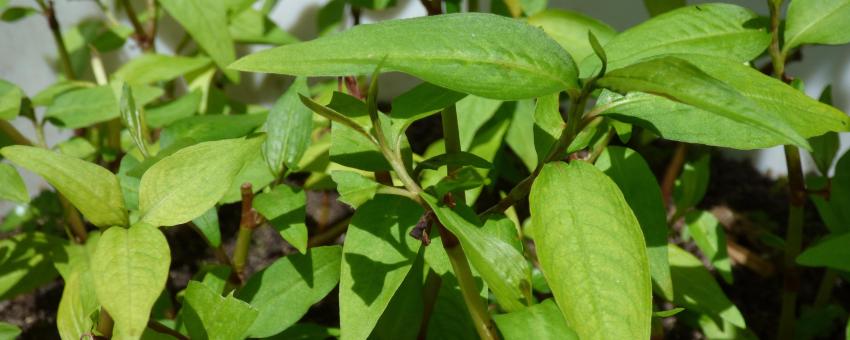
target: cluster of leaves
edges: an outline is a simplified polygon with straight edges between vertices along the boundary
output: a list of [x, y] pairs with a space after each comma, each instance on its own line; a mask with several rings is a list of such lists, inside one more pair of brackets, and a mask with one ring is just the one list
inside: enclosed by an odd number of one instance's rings
[[[686, 226], [677, 237], [693, 240], [722, 281], [734, 282], [723, 227], [711, 213], [695, 209], [707, 189], [709, 161], [707, 156], [686, 164], [675, 187], [669, 222], [661, 188], [644, 158], [632, 148], [607, 145], [615, 139], [638, 146], [653, 138], [739, 149], [794, 145], [810, 151], [822, 175], [810, 178], [809, 188], [830, 188], [828, 198], [815, 193], [811, 198], [831, 232], [797, 258], [799, 265], [829, 268], [847, 279], [850, 238], [850, 153], [841, 157], [831, 178], [827, 174], [836, 157], [839, 132], [850, 131], [850, 116], [752, 67], [750, 63], [775, 45], [785, 57], [805, 44], [850, 43], [850, 0], [791, 1], [781, 40], [752, 10], [729, 4], [684, 5], [684, 1], [646, 1], [653, 18], [622, 32], [580, 13], [546, 8], [546, 1], [492, 1], [492, 13], [461, 13], [460, 1], [422, 1], [434, 16], [386, 21], [344, 29], [346, 9], [394, 7], [395, 1], [333, 0], [319, 11], [319, 38], [301, 43], [268, 20], [276, 1], [251, 1], [155, 0], [138, 17], [129, 1], [121, 1], [135, 27], [121, 25], [103, 1], [105, 20], [86, 21], [57, 35], [66, 77], [31, 97], [12, 84], [0, 80], [0, 156], [44, 178], [57, 190], [31, 199], [17, 169], [0, 163], [0, 198], [21, 204], [5, 218], [2, 231], [16, 232], [0, 242], [0, 299], [16, 297], [61, 276], [65, 286], [57, 314], [58, 332], [64, 340], [94, 335], [126, 339], [168, 337], [205, 339], [328, 337], [367, 338], [646, 339], [659, 330], [659, 319], [676, 315], [711, 338], [753, 338], [742, 315], [698, 257], [668, 241], [675, 232], [668, 225], [684, 217]], [[181, 292], [165, 290], [172, 255], [163, 229], [190, 228], [223, 258], [197, 272]], [[340, 224], [346, 229], [342, 245], [312, 242], [323, 237], [306, 224], [306, 190], [334, 190], [356, 212]], [[240, 71], [292, 75], [296, 79], [270, 109], [240, 102], [224, 90], [240, 81]], [[298, 250], [247, 277], [244, 266], [253, 229], [267, 226]], [[155, 53], [150, 42], [163, 15], [176, 19], [197, 49], [172, 55]], [[424, 81], [391, 101], [389, 113], [378, 110], [378, 73], [394, 71], [409, 74]], [[420, 154], [412, 152], [407, 132], [416, 121], [440, 114], [444, 135]], [[50, 147], [41, 136], [33, 143], [7, 122], [19, 116], [31, 120], [39, 133], [45, 124], [76, 131], [75, 137]], [[224, 205], [241, 201], [243, 211], [233, 257], [224, 255], [218, 215]], [[339, 328], [298, 321], [338, 286]], [[147, 51], [111, 73], [104, 69], [99, 57], [134, 39]], [[40, 12], [55, 23], [52, 4], [37, 0], [42, 9], [11, 7], [1, 15], [6, 22]], [[235, 44], [281, 45], [237, 60]], [[527, 198], [531, 216], [522, 216], [513, 205]], [[488, 195], [502, 198], [493, 207], [478, 199]], [[14, 327], [3, 324], [0, 333], [15, 334]], [[95, 83], [74, 77], [91, 72]], [[501, 181], [516, 185], [510, 191], [496, 185]]]

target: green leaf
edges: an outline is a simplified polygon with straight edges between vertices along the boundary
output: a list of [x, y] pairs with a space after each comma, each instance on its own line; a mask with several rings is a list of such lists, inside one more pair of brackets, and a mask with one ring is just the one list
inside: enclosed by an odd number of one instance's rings
[[112, 75], [114, 79], [123, 80], [132, 84], [147, 84], [159, 82], [165, 82], [181, 76], [187, 73], [195, 71], [209, 65], [210, 60], [204, 57], [190, 57], [155, 54], [144, 54], [135, 58], [123, 65]]
[[713, 265], [727, 283], [732, 284], [733, 280], [730, 260], [727, 253], [727, 246], [725, 233], [723, 227], [715, 217], [710, 212], [702, 211], [694, 211], [685, 215], [685, 219], [688, 233], [693, 239], [703, 254]]
[[162, 159], [145, 172], [141, 179], [139, 191], [140, 221], [157, 226], [172, 226], [188, 222], [200, 216], [221, 199], [244, 164], [247, 156], [256, 151], [263, 139], [259, 137], [245, 139], [232, 139], [200, 143], [180, 150]]
[[346, 5], [348, 0], [332, 0], [328, 2], [318, 10], [316, 21], [317, 35], [320, 37], [336, 33], [345, 23]]
[[289, 88], [278, 100], [270, 111], [265, 124], [267, 138], [263, 146], [263, 153], [269, 166], [275, 174], [280, 174], [284, 165], [289, 169], [295, 170], [310, 141], [312, 129], [312, 120], [313, 114], [311, 110], [303, 105], [300, 101], [299, 95], [309, 95], [306, 78], [298, 77]]
[[710, 153], [705, 153], [693, 162], [686, 162], [682, 168], [682, 172], [676, 184], [674, 194], [677, 211], [684, 212], [701, 202], [708, 187], [710, 174]]
[[689, 310], [697, 311], [708, 315], [717, 325], [722, 326], [724, 320], [740, 328], [746, 328], [746, 324], [739, 310], [727, 297], [711, 275], [704, 267], [700, 260], [686, 251], [670, 243], [668, 250], [675, 295], [673, 302]]
[[115, 227], [107, 229], [101, 236], [91, 260], [91, 265], [94, 287], [99, 301], [114, 320], [114, 334], [116, 339], [138, 339], [146, 327], [151, 309], [165, 286], [171, 260], [169, 246], [164, 236], [156, 227], [139, 222], [129, 228]]
[[[64, 285], [62, 296], [58, 307], [56, 319], [57, 326], [60, 336], [64, 339], [80, 339], [83, 335], [91, 332], [93, 325], [92, 315], [99, 307], [93, 282], [93, 277], [91, 272], [90, 259], [97, 245], [99, 234], [95, 233], [90, 233], [85, 246], [73, 244], [66, 247], [68, 258], [68, 269], [63, 273]], [[60, 268], [60, 264], [56, 263], [57, 268]]]
[[231, 17], [229, 29], [230, 34], [235, 42], [242, 43], [249, 43], [279, 45], [283, 45], [298, 42], [298, 39], [280, 28], [263, 13], [252, 8], [248, 8]]
[[367, 339], [395, 293], [404, 280], [410, 270], [421, 244], [418, 240], [408, 236], [409, 231], [416, 225], [423, 212], [422, 208], [412, 201], [386, 195], [379, 195], [356, 210], [349, 226], [343, 250], [343, 258], [340, 282], [340, 326], [343, 339]]
[[136, 106], [134, 98], [130, 88], [126, 83], [122, 83], [122, 88], [120, 98], [120, 112], [123, 122], [127, 129], [132, 140], [144, 157], [148, 157], [149, 155], [147, 144], [148, 133], [144, 115]]
[[436, 170], [443, 166], [451, 165], [460, 166], [470, 166], [483, 169], [490, 169], [494, 166], [490, 162], [472, 153], [460, 151], [462, 152], [448, 153], [450, 154], [445, 153], [429, 158], [417, 164], [414, 173], [419, 173], [423, 170]]
[[201, 142], [236, 138], [244, 136], [252, 132], [262, 125], [267, 120], [267, 114], [258, 113], [257, 114], [235, 115], [208, 115], [196, 116], [183, 119], [177, 121], [162, 130], [160, 137], [160, 146], [164, 148], [168, 147], [182, 139], [190, 139], [197, 142]]
[[686, 5], [687, 0], [643, 0], [644, 4], [648, 11], [650, 16], [654, 17]]
[[0, 163], [0, 200], [4, 200], [24, 204], [28, 203], [30, 199], [29, 194], [23, 180], [14, 167], [9, 164], [4, 163]]
[[54, 98], [64, 93], [79, 89], [95, 87], [96, 85], [92, 83], [84, 81], [75, 81], [61, 80], [49, 86], [41, 91], [31, 98], [32, 104], [34, 106], [47, 106], [52, 104]]
[[435, 197], [423, 192], [421, 196], [432, 209], [441, 223], [458, 238], [461, 246], [469, 261], [485, 281], [495, 296], [501, 307], [508, 311], [515, 311], [523, 309], [530, 298], [531, 290], [531, 270], [526, 260], [521, 253], [510, 244], [491, 234], [487, 233], [478, 226], [483, 225], [470, 210], [459, 201], [456, 210], [465, 209], [458, 212], [451, 208], [444, 206]]
[[268, 192], [262, 193], [258, 195], [254, 198], [253, 207], [270, 223], [272, 227], [278, 231], [283, 238], [297, 249], [303, 254], [307, 251], [308, 231], [306, 225], [306, 194], [303, 190], [285, 185], [278, 185]]
[[652, 291], [646, 247], [638, 221], [615, 183], [592, 165], [582, 161], [574, 161], [568, 164], [559, 162], [546, 164], [532, 187], [529, 199], [536, 246], [540, 266], [569, 326], [583, 339], [649, 339], [652, 308]]
[[21, 332], [21, 330], [18, 326], [8, 323], [4, 322], [0, 322], [0, 339], [17, 339]]
[[331, 171], [332, 180], [337, 183], [337, 190], [340, 195], [339, 200], [355, 209], [364, 203], [370, 200], [374, 197], [381, 185], [373, 180], [355, 172], [349, 171]]
[[831, 166], [840, 148], [840, 141], [838, 133], [834, 132], [828, 132], [822, 135], [809, 138], [809, 142], [812, 147], [811, 155], [819, 172], [824, 176], [828, 175]]
[[457, 92], [440, 87], [427, 82], [423, 82], [410, 90], [394, 98], [391, 104], [392, 110], [390, 116], [395, 134], [399, 135], [416, 120], [422, 119], [436, 113], [466, 97], [466, 94]]
[[235, 298], [232, 294], [223, 297], [202, 283], [190, 280], [184, 294], [182, 314], [190, 335], [194, 339], [242, 339], [258, 315], [258, 311], [247, 303]]
[[805, 44], [821, 44], [836, 45], [850, 42], [850, 23], [846, 18], [850, 17], [850, 0], [822, 0], [818, 1], [796, 0], [790, 2], [786, 16], [783, 51], [786, 55], [792, 48]]
[[[608, 69], [612, 71], [630, 65], [647, 58], [668, 54], [685, 53], [701, 55], [713, 58], [742, 62], [751, 60], [757, 57], [766, 49], [770, 42], [770, 35], [763, 24], [759, 24], [757, 14], [743, 7], [730, 4], [716, 3], [689, 6], [670, 11], [646, 21], [619, 34], [604, 45], [608, 58]], [[581, 61], [581, 76], [586, 77], [596, 74], [601, 64], [597, 58], [590, 56]]]
[[597, 81], [599, 85], [622, 93], [636, 91], [660, 95], [731, 119], [754, 129], [760, 130], [767, 134], [788, 144], [794, 144], [809, 150], [808, 142], [784, 120], [771, 120], [772, 116], [767, 110], [742, 94], [734, 88], [711, 76], [687, 61], [674, 57], [661, 57], [608, 72], [605, 76]]
[[[303, 76], [338, 76], [371, 73], [382, 60], [384, 71], [398, 71], [410, 74], [431, 83], [453, 90], [497, 99], [523, 99], [565, 90], [578, 91], [577, 72], [574, 63], [567, 53], [540, 31], [520, 21], [489, 14], [463, 13], [408, 19], [382, 21], [376, 24], [360, 25], [341, 33], [323, 37], [312, 41], [283, 46], [253, 54], [239, 60], [230, 67], [243, 71], [276, 73]], [[343, 56], [338, 51], [347, 51]]]
[[443, 197], [447, 194], [453, 192], [464, 191], [480, 187], [488, 183], [476, 170], [470, 167], [464, 167], [450, 173], [433, 186], [436, 197]]
[[506, 314], [494, 315], [493, 318], [502, 334], [506, 340], [521, 340], [525, 339], [554, 340], [579, 340], [578, 335], [568, 327], [560, 310], [552, 299], [547, 299], [539, 304], [531, 306], [525, 309]]
[[314, 304], [326, 296], [339, 283], [341, 250], [339, 246], [313, 247], [304, 255], [296, 254], [283, 257], [250, 278], [243, 288], [237, 291], [236, 296], [252, 305], [259, 313], [247, 334], [248, 337], [261, 338], [278, 334], [297, 322], [308, 310]]
[[1, 15], [0, 13], [0, 20], [7, 22], [14, 22], [40, 12], [34, 8], [27, 6], [13, 6], [5, 9]]
[[668, 310], [661, 311], [657, 311], [653, 313], [653, 317], [658, 318], [666, 318], [674, 316], [686, 309], [679, 307]]
[[217, 247], [221, 245], [221, 236], [220, 227], [217, 209], [213, 206], [200, 216], [192, 220], [192, 222], [201, 232], [212, 247]]
[[21, 89], [11, 83], [4, 80], [0, 79], [0, 119], [5, 120], [11, 120], [18, 116], [24, 95]]
[[[69, 129], [75, 129], [110, 120], [119, 116], [119, 102], [112, 87], [105, 85], [67, 92], [57, 96], [45, 113], [46, 118], [61, 127]], [[135, 86], [132, 91], [138, 105], [142, 106], [160, 96], [164, 93], [162, 89], [148, 86]]]
[[796, 263], [806, 266], [815, 267], [826, 267], [844, 271], [850, 271], [850, 263], [847, 262], [850, 257], [850, 233], [845, 233], [839, 235], [830, 237], [819, 243], [810, 247], [797, 257]]
[[202, 95], [200, 91], [193, 91], [189, 93], [171, 101], [154, 107], [146, 108], [145, 113], [147, 123], [152, 128], [161, 128], [181, 119], [189, 117], [197, 113], [200, 103], [202, 99]]
[[537, 159], [541, 160], [545, 158], [563, 131], [565, 125], [559, 110], [559, 94], [551, 95], [537, 98], [534, 115], [534, 142]]
[[667, 245], [667, 237], [668, 231], [666, 213], [662, 199], [660, 188], [655, 177], [646, 161], [635, 151], [624, 147], [610, 146], [599, 157], [595, 165], [607, 175], [616, 183], [632, 211], [639, 222], [647, 249], [650, 273], [653, 283], [653, 288], [664, 298], [670, 300], [673, 296], [673, 289], [668, 262]]
[[573, 60], [580, 61], [593, 54], [593, 50], [587, 38], [587, 32], [592, 32], [603, 46], [614, 37], [618, 33], [612, 27], [600, 21], [578, 12], [559, 9], [547, 9], [528, 18], [528, 23], [533, 26], [537, 26], [541, 28], [568, 52], [572, 56]]
[[61, 250], [62, 241], [55, 237], [39, 232], [28, 232], [19, 234], [0, 241], [0, 273], [0, 300], [8, 300], [20, 294], [29, 292], [55, 279], [57, 273], [52, 264], [58, 251]]
[[522, 161], [528, 170], [532, 171], [537, 167], [538, 161], [538, 156], [534, 143], [529, 143], [534, 137], [534, 121], [535, 105], [532, 100], [522, 100], [515, 103], [515, 107], [509, 127], [504, 140], [507, 144]]
[[231, 81], [239, 83], [239, 73], [227, 69], [227, 66], [235, 60], [235, 49], [227, 25], [227, 9], [224, 2], [220, 1], [209, 2], [202, 0], [164, 0], [159, 3], [186, 31], [209, 56]]
[[458, 114], [458, 121], [459, 135], [461, 150], [468, 151], [479, 130], [495, 115], [502, 105], [501, 101], [470, 95], [458, 101], [456, 107]]
[[93, 224], [100, 227], [108, 227], [114, 225], [127, 225], [128, 217], [119, 183], [117, 177], [108, 170], [97, 165], [76, 158], [40, 148], [24, 146], [11, 146], [0, 149], [0, 153], [14, 163], [43, 177], [62, 194]]
[[245, 183], [251, 183], [252, 187], [252, 192], [256, 193], [262, 190], [274, 181], [277, 177], [269, 168], [259, 148], [246, 156], [246, 160], [244, 165], [234, 178], [224, 196], [219, 200], [219, 204], [226, 204], [241, 201], [242, 197], [241, 192], [241, 186]]
[[98, 150], [85, 138], [81, 137], [74, 137], [56, 145], [55, 147], [60, 153], [84, 160], [92, 161]]
[[[809, 195], [815, 205], [824, 223], [831, 233], [840, 234], [850, 231], [850, 193], [850, 152], [845, 152], [843, 156], [839, 159], [836, 165], [834, 175], [831, 179], [830, 190], [830, 195], [828, 200], [817, 194]], [[808, 182], [806, 186], [814, 190], [824, 189], [827, 185], [825, 178], [821, 178], [821, 183], [813, 183], [813, 177]]]

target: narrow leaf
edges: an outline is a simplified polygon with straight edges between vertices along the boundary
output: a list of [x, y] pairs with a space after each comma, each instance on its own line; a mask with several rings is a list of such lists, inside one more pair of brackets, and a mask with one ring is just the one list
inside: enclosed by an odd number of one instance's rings
[[122, 80], [132, 84], [147, 84], [168, 81], [181, 76], [187, 73], [195, 71], [204, 67], [210, 63], [209, 59], [202, 57], [192, 57], [176, 56], [157, 54], [143, 54], [123, 65], [112, 75], [114, 79]]
[[[312, 41], [283, 46], [253, 54], [239, 60], [230, 67], [243, 71], [276, 73], [305, 76], [337, 76], [371, 73], [383, 59], [385, 71], [398, 71], [411, 74], [431, 83], [453, 90], [497, 99], [515, 99], [528, 98], [569, 89], [574, 91], [578, 90], [576, 68], [568, 54], [543, 33], [520, 21], [489, 14], [475, 13], [463, 13], [408, 19], [383, 21], [375, 24], [359, 25], [342, 33], [323, 37]], [[450, 34], [453, 39], [443, 39]], [[338, 51], [347, 51], [341, 56]]]
[[528, 263], [521, 253], [510, 244], [480, 229], [481, 223], [469, 209], [458, 202], [458, 209], [467, 209], [463, 215], [451, 208], [444, 206], [434, 197], [426, 193], [420, 195], [432, 209], [440, 222], [457, 237], [469, 261], [485, 281], [495, 296], [501, 307], [508, 311], [516, 311], [524, 308], [530, 296], [531, 286], [531, 273]]
[[307, 86], [306, 78], [298, 77], [274, 105], [270, 111], [265, 124], [267, 138], [263, 146], [263, 153], [269, 166], [275, 174], [279, 174], [284, 166], [290, 169], [295, 170], [309, 143], [312, 130], [312, 111], [301, 103], [298, 95], [309, 95], [309, 90]]
[[140, 220], [156, 226], [171, 226], [187, 222], [202, 215], [206, 211], [215, 205], [226, 192], [234, 178], [242, 167], [248, 154], [256, 151], [263, 139], [259, 137], [245, 139], [232, 139], [201, 143], [181, 149], [175, 153], [162, 159], [145, 172], [141, 179], [139, 191]]
[[164, 0], [159, 3], [186, 31], [197, 43], [224, 72], [227, 78], [235, 82], [239, 81], [238, 73], [227, 69], [227, 66], [235, 60], [235, 52], [234, 45], [226, 24], [227, 20], [227, 9], [224, 2], [218, 1], [211, 2], [202, 0]]
[[13, 84], [4, 80], [0, 79], [0, 119], [5, 120], [11, 120], [18, 116], [21, 106], [22, 100], [24, 96], [22, 90]]
[[844, 271], [850, 270], [850, 262], [847, 261], [850, 259], [850, 233], [843, 234], [831, 237], [805, 250], [796, 260], [799, 264], [812, 267], [826, 267]]
[[128, 216], [124, 204], [123, 196], [117, 177], [108, 170], [97, 165], [76, 158], [40, 148], [24, 146], [11, 146], [0, 149], [0, 153], [14, 163], [39, 175], [45, 179], [61, 193], [93, 224], [100, 227], [107, 227], [115, 225], [128, 225]]
[[654, 17], [664, 13], [686, 5], [686, 0], [644, 0], [644, 4], [648, 11], [650, 16]]
[[331, 171], [332, 180], [337, 183], [337, 190], [340, 195], [339, 200], [355, 209], [364, 203], [372, 199], [375, 195], [381, 185], [373, 180], [362, 175], [351, 171]]
[[695, 211], [686, 215], [685, 218], [688, 234], [692, 237], [699, 248], [705, 256], [717, 270], [726, 282], [730, 284], [733, 282], [730, 260], [727, 253], [727, 246], [725, 233], [723, 227], [715, 217], [710, 212], [702, 211]]
[[531, 216], [535, 235], [546, 235], [535, 239], [540, 266], [569, 326], [583, 339], [645, 339], [650, 337], [651, 300], [652, 296], [647, 251], [638, 221], [615, 183], [592, 165], [580, 160], [569, 163], [548, 163], [533, 184], [530, 196]]
[[149, 153], [147, 147], [147, 126], [144, 115], [137, 107], [130, 88], [126, 83], [123, 83], [119, 106], [122, 119], [129, 132], [131, 138], [144, 157], [148, 157]]
[[94, 286], [99, 302], [109, 313], [115, 322], [114, 334], [117, 339], [139, 339], [146, 327], [151, 309], [165, 286], [171, 260], [169, 246], [163, 234], [154, 226], [143, 224], [136, 224], [129, 228], [113, 227], [106, 230], [101, 236], [91, 261]]
[[743, 95], [734, 88], [707, 74], [692, 64], [676, 57], [661, 57], [609, 72], [606, 76], [598, 80], [599, 85], [622, 93], [636, 91], [660, 95], [734, 120], [755, 129], [761, 130], [789, 144], [793, 144], [809, 149], [808, 142], [785, 121], [768, 120], [772, 114]]
[[260, 312], [246, 335], [253, 338], [265, 338], [279, 333], [293, 325], [305, 314], [311, 306], [326, 296], [339, 282], [341, 251], [339, 246], [313, 247], [304, 255], [296, 254], [287, 256], [277, 260], [273, 264], [252, 276], [243, 288], [237, 291], [236, 296], [250, 304]]
[[707, 314], [715, 323], [722, 326], [724, 320], [740, 328], [746, 328], [745, 322], [739, 310], [726, 296], [720, 287], [698, 258], [676, 246], [671, 244], [668, 249], [675, 294], [674, 303], [687, 309]]
[[217, 247], [221, 245], [221, 235], [218, 214], [216, 207], [212, 207], [200, 216], [192, 220], [192, 222], [201, 232], [212, 247]]
[[603, 46], [617, 34], [616, 30], [607, 24], [578, 12], [559, 9], [547, 9], [528, 18], [528, 23], [533, 26], [537, 26], [543, 29], [546, 34], [550, 36], [568, 52], [575, 61], [580, 61], [593, 54], [593, 50], [587, 38], [588, 32], [592, 32]]

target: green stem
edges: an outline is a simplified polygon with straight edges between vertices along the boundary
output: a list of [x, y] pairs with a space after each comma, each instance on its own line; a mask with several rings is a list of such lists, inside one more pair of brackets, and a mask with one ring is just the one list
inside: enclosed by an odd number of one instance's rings
[[125, 9], [127, 15], [134, 29], [135, 33], [136, 39], [143, 51], [148, 52], [152, 45], [152, 41], [150, 41], [146, 32], [144, 28], [141, 24], [136, 13], [129, 0], [121, 0], [122, 4]]
[[402, 188], [394, 187], [384, 185], [377, 188], [377, 193], [394, 195], [406, 197], [412, 200], [417, 201], [418, 197], [410, 191], [406, 189]]
[[[482, 339], [498, 339], [485, 303], [478, 294], [479, 290], [472, 275], [467, 259], [456, 237], [441, 224], [438, 224], [442, 242], [451, 263], [459, 284], [461, 291], [477, 332]], [[456, 107], [452, 105], [443, 110], [441, 114], [446, 153], [453, 154], [461, 152]], [[464, 191], [460, 190], [452, 193], [453, 198], [457, 201], [465, 201]], [[458, 169], [459, 165], [449, 164], [447, 168], [449, 173]]]
[[[797, 298], [800, 281], [799, 270], [795, 262], [801, 248], [804, 225], [804, 209], [806, 198], [806, 192], [799, 149], [795, 146], [787, 145], [784, 148], [788, 173], [789, 189], [789, 212], [786, 232], [782, 302], [782, 308], [780, 314], [778, 334], [779, 339], [792, 339], [795, 331]], [[787, 81], [785, 73], [785, 57], [780, 48], [780, 11], [784, 0], [768, 0], [768, 5], [770, 12], [771, 43], [769, 47], [769, 52], [773, 66], [774, 76], [781, 81]]]
[[62, 38], [60, 25], [56, 17], [54, 4], [52, 0], [47, 0], [47, 3], [43, 0], [36, 0], [41, 8], [44, 15], [48, 22], [49, 27], [53, 37], [63, 66], [63, 70], [67, 79], [70, 80], [75, 80], [76, 76], [71, 63], [70, 57], [63, 39]]
[[827, 268], [824, 273], [813, 306], [818, 309], [826, 306], [829, 301], [838, 276], [836, 271], [832, 269]]
[[241, 186], [242, 204], [241, 216], [239, 230], [233, 255], [233, 267], [236, 275], [242, 284], [245, 282], [245, 274], [244, 272], [250, 247], [253, 231], [258, 226], [258, 215], [252, 206], [253, 194], [251, 183], [247, 182]]
[[87, 239], [87, 232], [81, 216], [74, 206], [62, 194], [57, 192], [57, 195], [62, 206], [66, 223], [66, 227], [70, 229], [73, 235], [76, 236], [76, 243], [84, 244]]
[[423, 297], [423, 315], [420, 324], [418, 339], [427, 339], [427, 332], [430, 321], [439, 293], [442, 283], [442, 279], [440, 275], [436, 273], [433, 269], [429, 269], [425, 281], [422, 295]]

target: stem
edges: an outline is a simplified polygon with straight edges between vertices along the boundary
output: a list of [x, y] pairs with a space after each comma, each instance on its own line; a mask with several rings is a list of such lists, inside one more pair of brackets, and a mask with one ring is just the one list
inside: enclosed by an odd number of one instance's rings
[[232, 261], [236, 276], [239, 278], [240, 282], [245, 282], [245, 276], [244, 271], [250, 246], [253, 231], [258, 224], [258, 217], [257, 212], [252, 208], [253, 194], [251, 183], [247, 182], [241, 186], [242, 202], [242, 207], [240, 225]]
[[99, 313], [99, 318], [97, 326], [97, 330], [101, 335], [107, 339], [112, 338], [113, 324], [114, 324], [113, 320], [107, 311], [102, 306]]
[[[796, 302], [800, 283], [799, 270], [795, 263], [795, 259], [799, 253], [801, 248], [804, 219], [804, 208], [806, 197], [806, 192], [799, 149], [795, 146], [787, 145], [784, 148], [788, 173], [789, 189], [789, 211], [786, 234], [785, 245], [784, 277], [783, 281], [782, 308], [780, 315], [778, 334], [778, 339], [792, 339], [795, 331], [796, 315]], [[785, 66], [785, 55], [781, 52], [779, 36], [780, 18], [780, 10], [784, 0], [767, 0], [770, 13], [771, 45], [770, 43], [769, 50], [773, 67], [774, 76], [781, 81], [787, 82], [788, 80], [784, 72]]]
[[[456, 237], [442, 225], [438, 223], [438, 227], [443, 245], [451, 263], [463, 296], [477, 332], [482, 339], [497, 339], [498, 337], [494, 331], [494, 327], [485, 303], [480, 298], [477, 286], [472, 275], [467, 259]], [[443, 109], [441, 115], [446, 154], [455, 154], [461, 152], [457, 115], [455, 104]], [[455, 200], [465, 201], [465, 193], [461, 190], [451, 193]], [[459, 169], [457, 165], [449, 164], [447, 168], [449, 173]]]
[[62, 38], [60, 25], [55, 15], [55, 8], [52, 0], [47, 0], [47, 3], [43, 0], [36, 0], [41, 8], [44, 15], [47, 20], [58, 51], [65, 75], [68, 80], [75, 80], [76, 76], [72, 66], [69, 54]]
[[206, 243], [209, 247], [213, 249], [214, 255], [219, 263], [233, 268], [232, 264], [229, 257], [228, 257], [223, 249], [220, 245], [216, 247], [212, 245], [210, 241], [198, 227], [194, 222], [190, 222], [186, 224], [188, 224]]
[[442, 283], [442, 278], [433, 269], [429, 269], [425, 281], [423, 291], [423, 316], [420, 323], [420, 327], [417, 339], [427, 339], [427, 332], [430, 321], [439, 293]]
[[32, 146], [33, 144], [29, 139], [24, 136], [8, 121], [0, 119], [0, 132], [1, 132], [11, 139], [14, 144]]
[[324, 231], [323, 232], [312, 237], [308, 241], [308, 246], [310, 248], [323, 245], [335, 239], [340, 235], [347, 230], [352, 217], [349, 216], [337, 222], [329, 228]]
[[[673, 157], [668, 164], [662, 182], [661, 187], [662, 197], [665, 209], [671, 205], [673, 191], [675, 184], [675, 180], [679, 176], [687, 154], [687, 143], [677, 142], [677, 144]], [[672, 221], [676, 221], [675, 217]], [[676, 214], [681, 213], [677, 211]]]
[[81, 217], [76, 209], [62, 194], [57, 192], [57, 195], [64, 212], [66, 222], [66, 228], [69, 228], [71, 232], [76, 238], [76, 243], [82, 244], [86, 242], [87, 238], [87, 232]]
[[383, 194], [387, 194], [406, 197], [412, 200], [416, 201], [419, 197], [408, 190], [401, 188], [383, 185], [377, 189], [377, 193]]
[[835, 270], [827, 268], [825, 271], [818, 290], [813, 307], [817, 309], [824, 307], [829, 301], [834, 287], [836, 282], [837, 277], [837, 273]]
[[149, 51], [151, 44], [149, 39], [145, 30], [138, 19], [137, 15], [129, 0], [121, 0], [122, 4], [125, 9], [127, 15], [134, 29], [135, 33], [135, 37], [138, 43], [143, 50], [144, 51]]
[[587, 98], [590, 94], [592, 86], [585, 86], [580, 95], [576, 97], [571, 97], [571, 101], [567, 125], [558, 140], [553, 146], [545, 158], [541, 161], [530, 175], [521, 181], [503, 198], [497, 203], [478, 215], [483, 216], [490, 214], [503, 212], [518, 201], [526, 197], [530, 191], [534, 181], [542, 169], [544, 164], [558, 159], [564, 153], [578, 133], [592, 120], [582, 120], [582, 115], [586, 102]]

